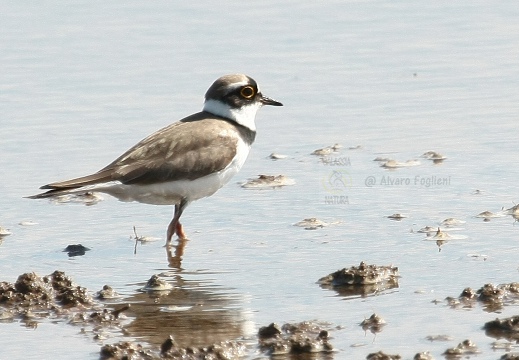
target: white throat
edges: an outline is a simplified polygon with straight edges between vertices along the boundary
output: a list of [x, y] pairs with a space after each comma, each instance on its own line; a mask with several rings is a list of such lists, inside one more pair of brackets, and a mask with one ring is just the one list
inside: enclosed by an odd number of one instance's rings
[[262, 105], [260, 102], [256, 102], [249, 105], [244, 106], [240, 108], [232, 108], [228, 105], [220, 101], [212, 99], [207, 99], [204, 104], [203, 111], [204, 111], [232, 120], [241, 125], [253, 131], [256, 131], [255, 118], [257, 112]]

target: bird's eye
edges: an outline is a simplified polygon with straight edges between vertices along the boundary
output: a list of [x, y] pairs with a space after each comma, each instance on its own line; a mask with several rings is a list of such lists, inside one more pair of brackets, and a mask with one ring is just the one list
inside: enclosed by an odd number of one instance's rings
[[244, 86], [240, 91], [241, 96], [246, 99], [250, 99], [254, 97], [255, 93], [255, 91], [253, 87], [249, 86]]

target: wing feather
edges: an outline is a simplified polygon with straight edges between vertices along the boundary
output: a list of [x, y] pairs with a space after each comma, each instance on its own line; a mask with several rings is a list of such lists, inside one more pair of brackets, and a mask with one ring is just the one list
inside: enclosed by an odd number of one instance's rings
[[236, 155], [237, 142], [241, 131], [236, 126], [224, 119], [216, 117], [207, 118], [208, 113], [200, 112], [159, 130], [142, 140], [111, 163], [96, 173], [73, 179], [44, 185], [40, 188], [50, 191], [30, 197], [35, 198], [47, 197], [61, 194], [73, 189], [113, 181], [119, 181], [124, 184], [151, 184], [159, 182], [182, 180], [192, 180], [224, 169]]
[[192, 180], [223, 169], [230, 163], [236, 154], [236, 150], [238, 133], [233, 125], [219, 119], [206, 119], [192, 122], [178, 122], [156, 132], [133, 147], [102, 170], [113, 170], [112, 178], [126, 184], [150, 184], [160, 182], [180, 180]]

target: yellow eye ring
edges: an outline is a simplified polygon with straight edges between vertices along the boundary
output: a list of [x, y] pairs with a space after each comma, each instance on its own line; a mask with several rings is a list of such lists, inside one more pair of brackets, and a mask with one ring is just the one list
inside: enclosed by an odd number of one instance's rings
[[240, 94], [243, 98], [248, 99], [250, 99], [254, 97], [255, 93], [255, 91], [253, 87], [251, 86], [245, 86], [240, 90]]

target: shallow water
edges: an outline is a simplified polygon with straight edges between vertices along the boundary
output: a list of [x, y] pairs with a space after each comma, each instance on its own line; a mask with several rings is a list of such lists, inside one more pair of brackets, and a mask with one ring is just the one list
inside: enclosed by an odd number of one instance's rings
[[[20, 3], [4, 4], [0, 17], [0, 114], [1, 224], [12, 232], [0, 245], [0, 281], [15, 281], [19, 274], [32, 271], [45, 276], [58, 268], [94, 293], [108, 283], [135, 305], [128, 319], [128, 337], [112, 336], [105, 343], [131, 338], [156, 345], [172, 333], [179, 342], [202, 344], [222, 339], [251, 338], [263, 325], [316, 319], [340, 327], [332, 333], [336, 359], [361, 358], [379, 350], [409, 358], [426, 349], [438, 359], [443, 351], [470, 337], [483, 352], [477, 358], [496, 359], [505, 352], [491, 350], [492, 340], [480, 328], [493, 318], [516, 315], [516, 306], [507, 306], [498, 313], [486, 313], [481, 305], [467, 311], [450, 309], [442, 299], [458, 295], [467, 286], [478, 288], [485, 284], [517, 281], [517, 227], [510, 216], [484, 221], [474, 216], [483, 211], [510, 208], [517, 200], [516, 180], [519, 173], [516, 158], [519, 103], [519, 10], [514, 2], [473, 1], [418, 3], [412, 1], [374, 2], [264, 2], [244, 5], [201, 3], [195, 4], [78, 2], [73, 5], [57, 1], [30, 6]], [[230, 184], [210, 198], [193, 203], [182, 218], [190, 238], [179, 270], [169, 268], [163, 241], [173, 208], [121, 203], [107, 197], [97, 205], [59, 204], [23, 199], [45, 183], [96, 171], [150, 132], [201, 108], [202, 96], [213, 80], [226, 72], [246, 72], [259, 82], [264, 93], [286, 104], [283, 108], [263, 108], [258, 116], [258, 136], [246, 165]], [[34, 331], [19, 323], [0, 323], [2, 358], [96, 358], [101, 344], [69, 324], [42, 322]], [[321, 276], [361, 262], [400, 267], [399, 287], [375, 296], [346, 298], [315, 283]], [[441, 248], [415, 231], [427, 225], [435, 226], [448, 216], [467, 221], [454, 233], [467, 238], [444, 243]], [[161, 274], [176, 287], [160, 304], [179, 306], [184, 312], [150, 305], [151, 299], [139, 291], [152, 274]], [[245, 190], [237, 184], [260, 174], [285, 174], [297, 184], [274, 190]], [[375, 311], [389, 323], [378, 335], [366, 334], [358, 324]], [[372, 160], [380, 156], [402, 161], [420, 159], [418, 166], [387, 170]], [[314, 231], [292, 226], [295, 222], [312, 217], [337, 223]], [[324, 163], [310, 152], [337, 142], [345, 146]], [[61, 250], [78, 242], [92, 249], [83, 256], [70, 258]], [[133, 225], [140, 235], [161, 238], [138, 247], [134, 256]], [[418, 156], [431, 149], [448, 157], [439, 165]], [[449, 334], [451, 342], [428, 342], [426, 335]], [[276, 162], [267, 158], [272, 151], [289, 156]], [[395, 212], [409, 216], [399, 222], [386, 218]], [[442, 184], [426, 185], [435, 179], [449, 179]], [[27, 220], [39, 223], [33, 226], [18, 225]], [[329, 182], [338, 176], [343, 185]]]

